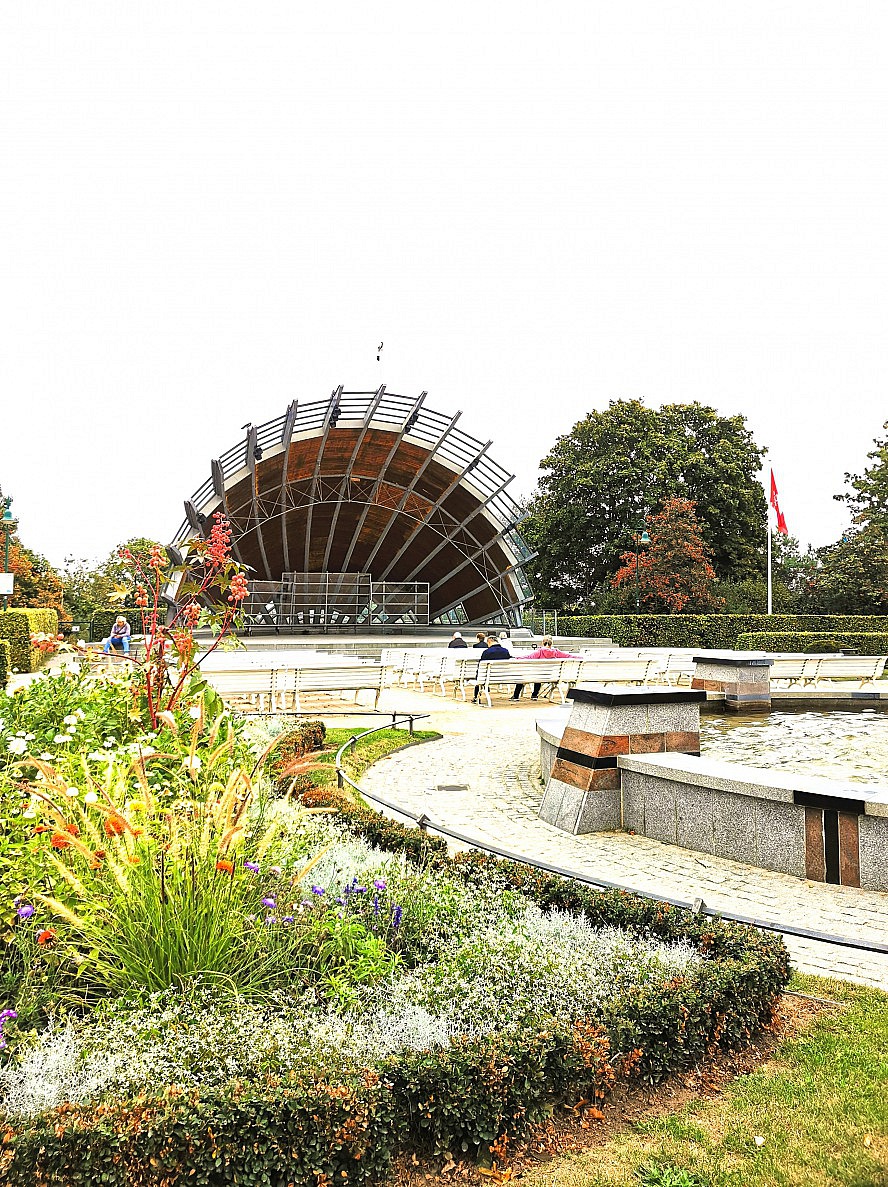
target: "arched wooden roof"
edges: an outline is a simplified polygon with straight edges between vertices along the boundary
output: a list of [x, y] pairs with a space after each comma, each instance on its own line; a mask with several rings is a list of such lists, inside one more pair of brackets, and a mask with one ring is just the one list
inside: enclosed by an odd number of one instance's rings
[[380, 389], [374, 392], [346, 392], [338, 387], [327, 400], [291, 403], [283, 416], [257, 427], [249, 425], [244, 438], [211, 465], [211, 477], [185, 503], [187, 517], [172, 543], [177, 546], [205, 530], [212, 512], [222, 509], [231, 521], [236, 557], [252, 568], [255, 579], [277, 581], [285, 573], [366, 572], [379, 582], [428, 582], [431, 621], [520, 621], [521, 607], [531, 599], [522, 567], [531, 557], [517, 530], [522, 511], [506, 491], [514, 477], [489, 457], [490, 441], [482, 443], [457, 428], [462, 413], [448, 416], [427, 408], [425, 391], [414, 399]]

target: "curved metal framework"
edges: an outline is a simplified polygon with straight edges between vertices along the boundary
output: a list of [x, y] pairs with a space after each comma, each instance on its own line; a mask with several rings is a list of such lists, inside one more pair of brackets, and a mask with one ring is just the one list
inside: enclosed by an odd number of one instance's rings
[[449, 416], [427, 408], [425, 391], [415, 399], [387, 392], [384, 386], [373, 392], [346, 392], [338, 386], [327, 399], [289, 405], [284, 415], [259, 426], [247, 425], [244, 439], [211, 463], [211, 477], [185, 502], [186, 516], [172, 543], [179, 548], [192, 535], [207, 533], [211, 514], [222, 509], [231, 521], [235, 555], [261, 581], [281, 581], [297, 567], [303, 574], [324, 574], [334, 586], [347, 574], [362, 573], [390, 588], [423, 581], [429, 585], [431, 622], [520, 624], [522, 607], [532, 599], [522, 567], [533, 557], [517, 530], [523, 513], [506, 491], [514, 478], [488, 455], [492, 442], [480, 442], [456, 427], [461, 413]]

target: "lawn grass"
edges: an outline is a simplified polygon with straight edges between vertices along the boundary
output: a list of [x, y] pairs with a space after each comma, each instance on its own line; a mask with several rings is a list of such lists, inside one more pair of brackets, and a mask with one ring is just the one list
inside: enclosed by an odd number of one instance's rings
[[[357, 743], [355, 747], [344, 755], [343, 764], [350, 777], [357, 780], [363, 772], [380, 759], [410, 744], [434, 740], [441, 737], [440, 732], [415, 730], [411, 736], [406, 729], [386, 728]], [[335, 757], [337, 750], [354, 735], [356, 731], [344, 728], [327, 729], [324, 753], [310, 755], [311, 759], [329, 766], [329, 770], [314, 770], [309, 776], [317, 786], [336, 786]]]
[[527, 1171], [522, 1179], [526, 1187], [868, 1187], [888, 1186], [888, 993], [797, 974], [790, 988], [843, 1003], [842, 1009], [822, 1009], [802, 1032], [781, 1042], [768, 1061], [752, 1073], [735, 1079], [718, 1098], [690, 1103], [677, 1112], [641, 1122], [604, 1144]]

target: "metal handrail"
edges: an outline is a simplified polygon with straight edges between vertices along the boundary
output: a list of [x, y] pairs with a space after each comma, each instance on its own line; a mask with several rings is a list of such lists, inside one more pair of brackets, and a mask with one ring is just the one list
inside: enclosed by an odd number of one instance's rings
[[[888, 954], [888, 945], [819, 932], [813, 930], [718, 910], [707, 906], [701, 897], [689, 903], [622, 884], [597, 878], [493, 845], [436, 822], [425, 813], [416, 814], [360, 787], [342, 769], [341, 760], [346, 750], [353, 748], [358, 741], [384, 728], [395, 728], [394, 714], [391, 726], [379, 726], [352, 737], [338, 750], [335, 758], [337, 785], [340, 789], [346, 783], [361, 796], [415, 823], [423, 831], [431, 831], [504, 859], [527, 865], [540, 870], [600, 889], [621, 891], [654, 901], [661, 902], [694, 915], [700, 915], [742, 924], [788, 936], [879, 954]], [[410, 733], [413, 734], [413, 721], [429, 714], [402, 716], [401, 721], [410, 719]]]

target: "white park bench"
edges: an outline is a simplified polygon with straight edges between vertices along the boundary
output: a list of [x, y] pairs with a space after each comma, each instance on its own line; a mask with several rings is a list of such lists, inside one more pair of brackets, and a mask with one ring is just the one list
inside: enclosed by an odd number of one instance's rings
[[817, 660], [817, 665], [813, 678], [815, 687], [819, 686], [823, 680], [830, 681], [852, 680], [859, 681], [859, 688], [883, 677], [887, 657], [859, 656], [836, 656], [824, 656]]
[[226, 703], [243, 712], [262, 713], [268, 711], [272, 712], [277, 708], [276, 697], [276, 671], [272, 669], [262, 669], [254, 667], [240, 667], [231, 669], [211, 668], [203, 672], [208, 682]]
[[300, 668], [278, 671], [276, 692], [283, 696], [285, 705], [287, 695], [291, 695], [297, 710], [302, 711], [301, 696], [306, 693], [321, 692], [356, 692], [369, 691], [374, 694], [374, 709], [378, 706], [379, 698], [384, 686], [385, 668], [381, 665], [358, 664], [350, 666], [330, 666], [322, 668]]
[[624, 659], [613, 657], [599, 660], [587, 659], [582, 661], [578, 682], [583, 683], [647, 685], [658, 673], [658, 660], [651, 658]]
[[[492, 660], [479, 662], [475, 681], [483, 690], [488, 706], [491, 707], [490, 686], [512, 687], [532, 683], [548, 685], [558, 690], [561, 698], [561, 704], [565, 704], [565, 689], [570, 685], [561, 679], [566, 665], [570, 665], [568, 676], [573, 676], [574, 683], [582, 660], [545, 659], [529, 660], [511, 659], [513, 660]], [[464, 683], [462, 692], [465, 699]]]

